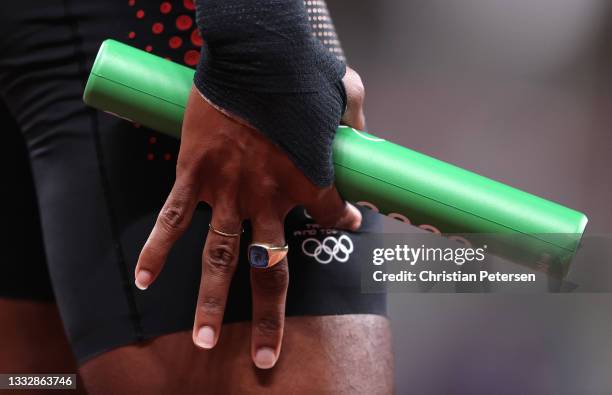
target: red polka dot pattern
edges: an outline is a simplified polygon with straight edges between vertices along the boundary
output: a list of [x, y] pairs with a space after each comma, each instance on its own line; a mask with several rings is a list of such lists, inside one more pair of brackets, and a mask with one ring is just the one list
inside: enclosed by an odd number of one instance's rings
[[179, 37], [178, 36], [174, 36], [169, 39], [169, 44], [170, 48], [175, 49], [179, 48], [182, 44], [183, 40]]
[[200, 46], [202, 46], [203, 42], [199, 31], [197, 28], [193, 30], [190, 37], [192, 44], [199, 47]]
[[164, 25], [161, 23], [159, 22], [157, 22], [153, 24], [152, 28], [152, 32], [155, 34], [160, 34], [162, 33], [164, 29]]
[[193, 21], [191, 17], [187, 15], [181, 15], [177, 17], [176, 22], [176, 26], [179, 30], [184, 31], [189, 29], [192, 27]]
[[163, 14], [167, 14], [171, 12], [172, 8], [172, 7], [171, 3], [167, 2], [163, 2], [160, 6], [160, 12]]
[[191, 11], [195, 10], [195, 8], [193, 0], [183, 0], [183, 4], [185, 8], [186, 9]]
[[190, 50], [185, 53], [184, 57], [184, 61], [187, 65], [192, 66], [196, 66], [199, 61], [200, 56], [200, 52], [196, 50]]
[[[132, 15], [132, 23], [124, 33], [130, 41], [130, 44], [169, 60], [194, 68], [200, 60], [200, 49], [204, 43], [195, 22], [195, 7], [194, 0], [163, 0], [155, 1], [127, 0], [126, 12]], [[140, 154], [143, 160], [152, 166], [173, 166], [176, 162], [178, 151], [178, 144], [175, 151], [172, 145], [168, 145], [165, 137], [160, 137], [155, 133], [149, 133], [143, 130], [143, 150]], [[141, 128], [141, 124], [131, 123], [135, 129]]]
[[200, 49], [204, 42], [195, 24], [195, 0], [161, 0], [157, 2], [145, 2], [137, 0], [128, 0], [129, 7], [139, 6], [132, 11], [135, 15], [135, 23], [131, 30], [127, 32], [127, 37], [132, 40], [132, 44], [162, 57], [185, 64], [192, 67], [196, 66], [200, 58]]

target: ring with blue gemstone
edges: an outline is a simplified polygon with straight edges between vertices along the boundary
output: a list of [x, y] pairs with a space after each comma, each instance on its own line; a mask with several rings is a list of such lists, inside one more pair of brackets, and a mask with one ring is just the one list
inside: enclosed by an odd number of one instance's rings
[[250, 243], [248, 250], [248, 256], [251, 267], [256, 268], [269, 268], [275, 265], [284, 259], [288, 252], [288, 245], [280, 246], [264, 243]]

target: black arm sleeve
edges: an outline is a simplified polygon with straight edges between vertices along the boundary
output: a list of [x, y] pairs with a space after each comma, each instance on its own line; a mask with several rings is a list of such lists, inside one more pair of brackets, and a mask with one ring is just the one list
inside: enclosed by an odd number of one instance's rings
[[331, 147], [336, 130], [346, 105], [346, 94], [341, 80], [345, 73], [345, 66], [325, 5], [321, 0], [307, 1], [318, 6], [307, 9], [304, 0], [197, 0], [196, 19], [205, 43], [195, 76], [194, 82], [200, 93], [216, 106], [244, 120], [263, 133], [286, 152], [299, 169], [317, 186], [328, 186], [334, 181]]

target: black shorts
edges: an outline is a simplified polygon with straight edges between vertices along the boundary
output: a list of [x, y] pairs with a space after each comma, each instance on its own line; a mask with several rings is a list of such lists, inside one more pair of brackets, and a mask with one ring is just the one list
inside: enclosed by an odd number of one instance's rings
[[[175, 245], [159, 278], [145, 293], [135, 288], [133, 274], [138, 255], [174, 182], [178, 141], [86, 107], [81, 99], [88, 72], [101, 42], [111, 37], [191, 66], [197, 62], [201, 42], [194, 25], [191, 1], [116, 1], [39, 0], [18, 3], [2, 2], [0, 6], [0, 93], [3, 104], [0, 120], [12, 163], [3, 166], [4, 180], [12, 180], [4, 191], [11, 201], [5, 209], [5, 227], [10, 233], [1, 246], [5, 256], [0, 265], [0, 296], [49, 300], [55, 297], [73, 350], [80, 362], [112, 348], [172, 332], [192, 329], [201, 271], [201, 254], [211, 214], [209, 206], [200, 206], [188, 231]], [[385, 296], [361, 294], [359, 256], [368, 256], [360, 239], [380, 226], [378, 215], [363, 209], [364, 223], [361, 232], [351, 233], [319, 229], [300, 208], [294, 209], [286, 220], [286, 238], [290, 247], [289, 264], [291, 277], [286, 308], [286, 315], [385, 314]], [[251, 236], [246, 225], [238, 268], [231, 287], [224, 319], [226, 323], [251, 319], [249, 266], [244, 253]]]

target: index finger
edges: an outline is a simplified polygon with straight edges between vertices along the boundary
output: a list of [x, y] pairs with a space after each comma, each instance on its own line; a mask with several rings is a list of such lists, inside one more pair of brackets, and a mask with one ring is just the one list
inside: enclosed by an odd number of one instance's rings
[[171, 248], [178, 238], [184, 233], [190, 222], [197, 204], [197, 192], [194, 184], [186, 180], [177, 179], [166, 201], [157, 218], [155, 225], [148, 238], [140, 254], [135, 270], [135, 284], [139, 289], [144, 290], [154, 281], [161, 271]]

